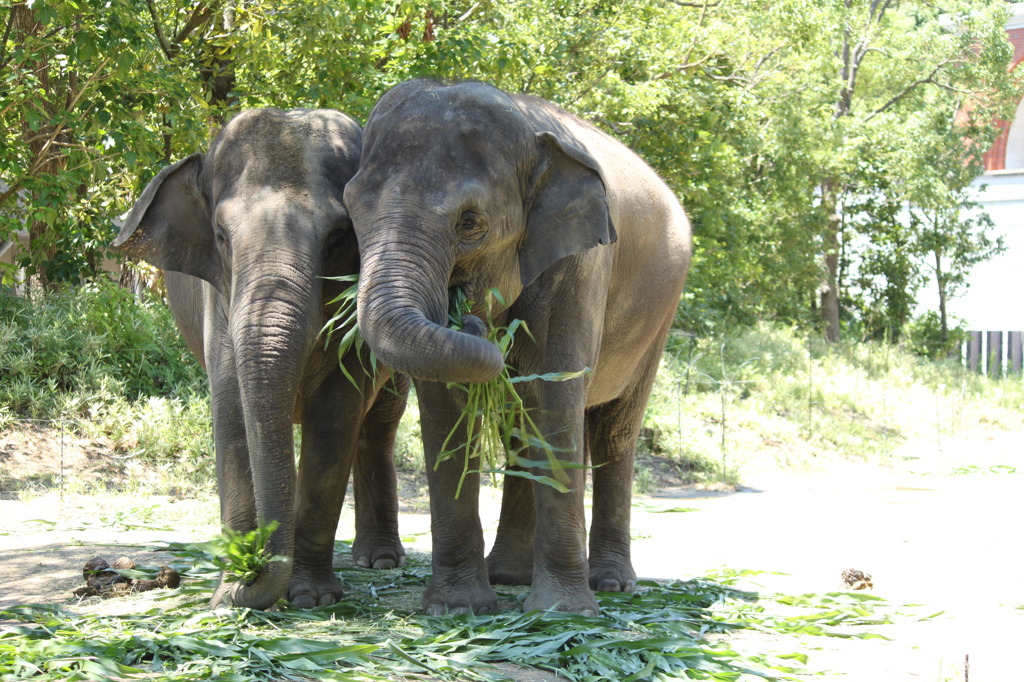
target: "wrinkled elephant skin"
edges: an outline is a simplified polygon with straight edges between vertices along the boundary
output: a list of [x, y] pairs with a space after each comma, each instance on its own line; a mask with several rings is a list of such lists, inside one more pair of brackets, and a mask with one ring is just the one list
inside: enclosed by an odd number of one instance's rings
[[[597, 613], [593, 590], [632, 590], [636, 579], [630, 558], [629, 521], [632, 474], [638, 434], [658, 364], [681, 294], [691, 252], [688, 218], [672, 192], [638, 156], [601, 131], [541, 99], [508, 94], [480, 82], [446, 86], [427, 81], [410, 81], [384, 94], [366, 123], [361, 168], [345, 190], [362, 255], [358, 304], [361, 331], [382, 362], [412, 376], [417, 383], [431, 500], [434, 573], [422, 602], [428, 613], [492, 610], [496, 602], [489, 580], [533, 584], [524, 608]], [[486, 561], [477, 507], [478, 477], [470, 474], [458, 499], [454, 495], [464, 465], [457, 456], [435, 467], [442, 448], [458, 449], [446, 440], [460, 414], [464, 395], [445, 382], [485, 382], [499, 373], [505, 360], [490, 340], [446, 328], [449, 287], [460, 287], [474, 303], [473, 315], [502, 326], [515, 319], [526, 321], [532, 336], [518, 338], [506, 360], [519, 375], [589, 371], [572, 380], [520, 382], [516, 387], [541, 433], [561, 459], [582, 465], [588, 450], [593, 464], [593, 515], [588, 552], [583, 493], [586, 473], [580, 468], [567, 468], [570, 493], [507, 475], [497, 540]], [[520, 454], [531, 462], [546, 462], [544, 448], [530, 447]], [[487, 313], [486, 291], [498, 289], [502, 297]]]
[[[206, 154], [195, 154], [159, 171], [133, 206], [114, 245], [133, 258], [144, 260], [165, 270], [168, 299], [182, 334], [209, 375], [222, 525], [243, 532], [275, 520], [278, 524], [266, 552], [292, 559], [270, 563], [252, 584], [220, 582], [211, 602], [255, 608], [271, 608], [282, 596], [303, 607], [335, 603], [342, 588], [332, 569], [334, 538], [349, 475], [354, 466], [357, 513], [356, 562], [384, 568], [402, 563], [405, 554], [397, 532], [397, 486], [392, 457], [396, 428], [405, 406], [408, 381], [403, 378], [382, 391], [382, 380], [369, 378], [352, 352], [343, 361], [358, 385], [353, 385], [341, 372], [336, 346], [326, 347], [318, 334], [331, 313], [328, 304], [344, 286], [322, 278], [359, 272], [358, 246], [343, 198], [343, 189], [358, 167], [361, 129], [349, 116], [333, 111], [254, 109], [239, 114], [220, 131]], [[296, 475], [293, 422], [302, 426], [301, 451]]]

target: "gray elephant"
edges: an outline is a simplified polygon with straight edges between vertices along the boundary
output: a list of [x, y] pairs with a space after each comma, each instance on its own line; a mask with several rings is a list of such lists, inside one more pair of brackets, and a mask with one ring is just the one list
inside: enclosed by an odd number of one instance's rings
[[[433, 578], [422, 599], [426, 612], [488, 612], [497, 602], [489, 581], [533, 584], [523, 608], [597, 613], [593, 590], [632, 590], [636, 579], [630, 557], [629, 524], [633, 462], [643, 414], [689, 266], [691, 245], [688, 219], [672, 192], [638, 156], [599, 130], [541, 99], [509, 94], [477, 81], [447, 86], [428, 81], [411, 81], [392, 88], [377, 104], [365, 126], [362, 162], [344, 193], [363, 255], [357, 305], [361, 332], [384, 363], [415, 378], [419, 399], [432, 512]], [[497, 376], [505, 361], [495, 345], [479, 335], [446, 328], [449, 288], [460, 287], [475, 304], [473, 314], [482, 318], [488, 288], [498, 288], [504, 303], [491, 310], [496, 325], [524, 319], [533, 335], [518, 339], [506, 361], [521, 375], [591, 371], [567, 382], [531, 381], [517, 384], [522, 400], [546, 439], [561, 459], [583, 464], [588, 449], [593, 461], [593, 514], [588, 555], [584, 510], [585, 471], [569, 467], [570, 493], [507, 476], [497, 540], [486, 560], [477, 505], [478, 477], [469, 477], [458, 500], [455, 496], [463, 463], [451, 458], [438, 464], [438, 456], [463, 406], [462, 394], [444, 382], [484, 382]], [[530, 448], [521, 455], [531, 462], [544, 462], [544, 449]]]
[[[342, 360], [355, 384], [342, 374], [336, 345], [327, 348], [319, 334], [330, 313], [328, 304], [345, 286], [322, 278], [357, 273], [360, 265], [357, 243], [343, 199], [343, 188], [358, 166], [362, 130], [350, 117], [335, 111], [258, 109], [242, 112], [222, 128], [206, 154], [194, 154], [160, 171], [134, 205], [113, 245], [129, 256], [165, 269], [168, 299], [180, 330], [209, 376], [222, 524], [241, 532], [275, 520], [278, 524], [266, 551], [292, 560], [270, 563], [252, 584], [220, 582], [210, 603], [268, 609], [283, 596], [301, 608], [334, 603], [343, 591], [332, 569], [335, 532], [354, 459], [357, 537], [352, 550], [358, 564], [385, 568], [401, 564], [405, 555], [397, 530], [397, 485], [392, 456], [397, 426], [405, 407], [409, 379], [397, 376], [389, 386], [367, 375], [353, 351]], [[296, 475], [293, 422], [301, 425], [301, 451]]]

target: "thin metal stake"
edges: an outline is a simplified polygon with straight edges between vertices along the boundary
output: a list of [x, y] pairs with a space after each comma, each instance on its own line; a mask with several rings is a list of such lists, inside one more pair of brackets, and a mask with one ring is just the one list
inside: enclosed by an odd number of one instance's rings
[[63, 417], [61, 417], [58, 422], [61, 434], [60, 439], [60, 491], [59, 500], [61, 508], [63, 508], [65, 481], [65, 427]]

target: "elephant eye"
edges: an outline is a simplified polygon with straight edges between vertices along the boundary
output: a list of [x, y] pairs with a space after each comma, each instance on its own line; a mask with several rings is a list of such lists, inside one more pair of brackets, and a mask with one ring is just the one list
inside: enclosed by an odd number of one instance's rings
[[226, 231], [222, 226], [218, 226], [215, 231], [215, 238], [217, 246], [224, 253], [229, 253], [231, 248], [230, 240]]
[[472, 211], [464, 211], [460, 217], [457, 226], [458, 233], [462, 239], [471, 239], [480, 237], [486, 229], [481, 215]]

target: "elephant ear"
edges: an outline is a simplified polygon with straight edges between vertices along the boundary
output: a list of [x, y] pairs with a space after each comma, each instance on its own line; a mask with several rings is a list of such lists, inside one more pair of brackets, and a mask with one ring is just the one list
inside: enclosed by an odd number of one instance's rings
[[577, 146], [561, 140], [553, 133], [541, 132], [536, 134], [541, 160], [531, 182], [531, 195], [527, 210], [527, 225], [525, 237], [519, 248], [520, 274], [523, 287], [527, 286], [546, 269], [562, 258], [585, 251], [597, 245], [614, 243], [617, 237], [610, 215], [605, 187], [596, 160], [589, 154]]
[[200, 184], [204, 155], [198, 152], [161, 170], [143, 191], [121, 226], [120, 232], [112, 245], [131, 258], [145, 261], [159, 268], [184, 273], [207, 281], [224, 293], [223, 265], [216, 243], [208, 205]]

